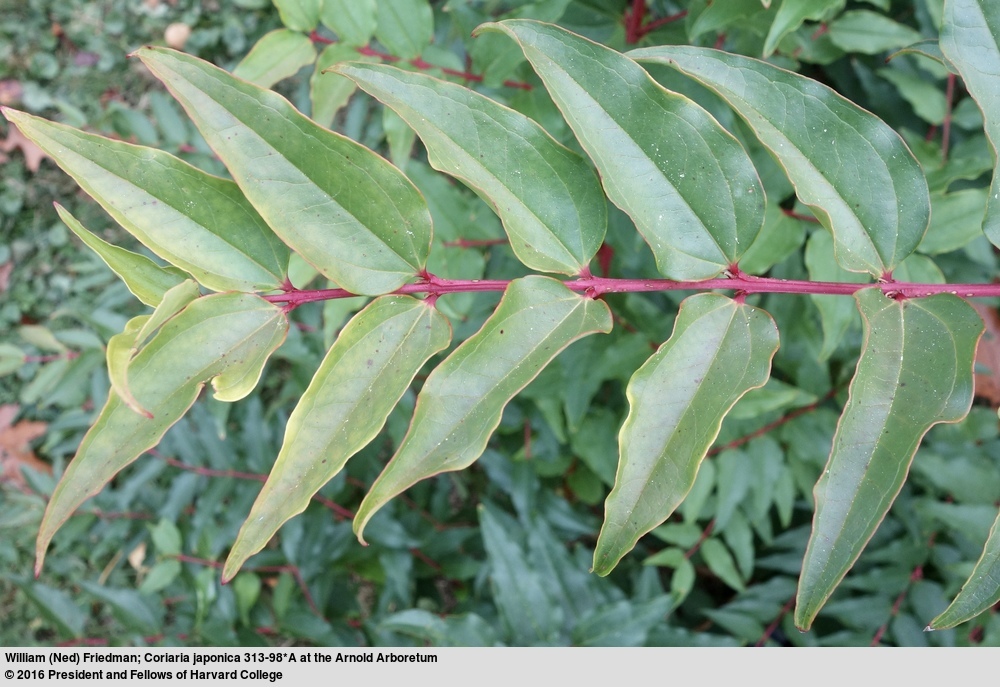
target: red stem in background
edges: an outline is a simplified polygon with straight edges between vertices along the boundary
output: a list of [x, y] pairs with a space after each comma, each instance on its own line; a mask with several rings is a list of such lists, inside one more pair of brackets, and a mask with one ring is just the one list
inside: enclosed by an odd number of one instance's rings
[[77, 351], [70, 350], [63, 353], [37, 356], [25, 356], [23, 360], [24, 363], [46, 363], [62, 359], [71, 360], [79, 357], [80, 353]]
[[446, 241], [441, 244], [445, 247], [471, 248], [478, 247], [485, 247], [497, 245], [501, 245], [509, 243], [509, 239], [458, 239], [453, 241]]
[[712, 457], [724, 451], [740, 447], [754, 439], [764, 435], [784, 424], [796, 418], [815, 410], [821, 405], [835, 396], [843, 386], [831, 388], [824, 396], [813, 403], [796, 409], [753, 432], [723, 445], [712, 448], [705, 456]]
[[646, 8], [645, 0], [633, 0], [630, 10], [626, 10], [624, 18], [625, 36], [625, 40], [627, 44], [634, 44], [640, 39], [643, 20]]
[[626, 9], [623, 19], [626, 43], [630, 45], [634, 44], [653, 31], [666, 25], [684, 18], [688, 15], [688, 10], [683, 10], [671, 15], [643, 23], [647, 9], [645, 0], [633, 0], [631, 7]]
[[690, 559], [698, 551], [703, 543], [711, 534], [714, 529], [715, 523], [715, 519], [712, 519], [702, 532], [698, 541], [688, 550], [684, 554], [684, 559]]
[[771, 637], [780, 625], [782, 619], [794, 608], [795, 600], [794, 596], [786, 602], [773, 621], [768, 626], [758, 641], [753, 645], [756, 647], [763, 647]]
[[[242, 570], [265, 573], [276, 573], [287, 572], [295, 578], [312, 612], [322, 620], [326, 620], [315, 603], [298, 567], [294, 565], [279, 565], [277, 566], [263, 566], [251, 568], [244, 568]], [[176, 554], [172, 557], [179, 561], [205, 566], [221, 570], [225, 565], [218, 561], [190, 556], [183, 554]]]
[[682, 19], [687, 16], [689, 10], [683, 10], [674, 14], [652, 21], [641, 27], [639, 34], [639, 38], [641, 38], [655, 30], [663, 26]]
[[[420, 57], [407, 61], [412, 66], [421, 70], [439, 69], [442, 73], [457, 77], [467, 81], [482, 82], [485, 78], [481, 75], [466, 71], [462, 71], [436, 65], [427, 62]], [[404, 59], [394, 55], [376, 50], [366, 46], [354, 48], [361, 55], [376, 57], [391, 62], [397, 62]], [[502, 84], [508, 87], [529, 91], [533, 89], [532, 85], [524, 82], [512, 80], [505, 80]], [[322, 36], [315, 30], [310, 33], [310, 40], [316, 43], [328, 45], [338, 42]]]
[[[189, 471], [207, 477], [219, 477], [248, 480], [264, 483], [267, 479], [267, 475], [229, 470], [221, 470], [189, 465], [179, 460], [163, 456], [154, 450], [147, 451], [148, 453], [164, 461], [168, 464], [179, 469]], [[353, 519], [354, 515], [352, 511], [317, 493], [313, 495], [312, 499], [331, 510], [338, 520]]]
[[794, 219], [814, 223], [819, 223], [819, 220], [815, 216], [799, 213], [789, 209], [781, 208], [781, 211], [784, 215]]

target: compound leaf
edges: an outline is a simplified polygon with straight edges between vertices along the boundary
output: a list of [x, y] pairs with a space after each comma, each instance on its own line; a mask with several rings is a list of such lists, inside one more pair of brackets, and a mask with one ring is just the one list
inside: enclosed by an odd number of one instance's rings
[[[182, 312], [169, 320], [128, 365], [128, 386], [135, 400], [154, 417], [148, 418], [133, 412], [113, 390], [98, 418], [85, 436], [76, 455], [59, 481], [46, 509], [36, 543], [36, 573], [41, 570], [47, 546], [55, 532], [81, 503], [98, 492], [111, 478], [145, 451], [156, 445], [165, 433], [191, 407], [206, 381], [223, 379], [222, 392], [232, 398], [234, 389], [248, 393], [252, 384], [245, 383], [253, 375], [253, 383], [259, 378], [263, 359], [279, 346], [287, 333], [288, 321], [282, 309], [252, 294], [229, 293], [206, 296], [190, 303]], [[245, 382], [235, 388], [231, 376]]]
[[529, 20], [509, 20], [496, 24], [484, 24], [479, 30], [498, 29], [515, 39], [540, 77], [580, 142], [599, 170], [609, 198], [629, 215], [654, 252], [659, 270], [670, 279], [685, 280], [712, 278], [737, 261], [755, 240], [763, 224], [765, 197], [756, 170], [739, 142], [702, 108], [684, 96], [665, 90], [634, 62], [619, 53], [557, 27]]
[[535, 270], [575, 275], [588, 265], [604, 239], [607, 221], [606, 203], [597, 176], [583, 159], [554, 140], [534, 121], [466, 88], [427, 76], [384, 65], [348, 64], [336, 70], [354, 80], [364, 90], [397, 112], [418, 133], [425, 145], [433, 167], [457, 177], [488, 199], [503, 221], [515, 253], [524, 264]]
[[422, 271], [430, 247], [431, 218], [423, 197], [402, 173], [376, 153], [309, 120], [281, 96], [241, 80], [202, 60], [169, 49], [146, 47], [135, 53], [180, 101], [210, 145], [222, 159], [245, 194], [281, 239], [341, 287], [360, 295], [378, 295], [395, 290]]
[[430, 356], [446, 348], [450, 340], [450, 326], [445, 317], [427, 303], [408, 296], [386, 296], [377, 299], [352, 319], [335, 342], [289, 419], [280, 453], [268, 478], [239, 534], [226, 562], [223, 579], [231, 579], [245, 561], [264, 546], [283, 523], [304, 510], [315, 493], [343, 468], [348, 459], [374, 438], [418, 371]]
[[[940, 40], [940, 48], [946, 58], [962, 77], [969, 92], [982, 111], [985, 131], [996, 163], [997, 159], [997, 147], [1000, 143], [1000, 54], [1000, 5], [989, 0], [949, 0], [945, 5]], [[987, 202], [983, 230], [994, 245], [1000, 246], [1000, 163], [995, 168]]]
[[754, 59], [705, 48], [671, 46], [640, 49], [628, 53], [634, 59], [664, 64], [676, 69], [716, 92], [748, 123], [762, 143], [781, 164], [802, 200], [835, 236], [837, 262], [851, 272], [869, 272], [879, 277], [890, 271], [917, 247], [927, 229], [930, 215], [929, 191], [921, 168], [899, 135], [881, 120], [816, 81]]
[[984, 324], [968, 302], [949, 294], [899, 301], [886, 297], [878, 287], [859, 291], [855, 296], [864, 324], [864, 344], [845, 407], [834, 437], [830, 458], [814, 489], [816, 507], [810, 539], [803, 563], [796, 602], [795, 625], [808, 630], [823, 604], [852, 566], [890, 508], [907, 475], [913, 456], [925, 433], [936, 423], [960, 421], [969, 411], [973, 393], [973, 357]]
[[680, 308], [672, 335], [632, 377], [626, 391], [631, 408], [619, 435], [620, 459], [615, 484], [606, 502], [606, 514], [594, 555], [594, 572], [606, 576], [623, 556], [634, 547], [639, 538], [666, 520], [691, 490], [703, 458], [717, 436], [725, 415], [747, 391], [764, 385], [769, 376], [771, 360], [778, 347], [778, 330], [768, 313], [718, 294], [706, 293], [687, 298]]
[[431, 373], [419, 395], [410, 428], [395, 455], [372, 486], [356, 514], [354, 528], [360, 539], [365, 526], [372, 515], [392, 498], [419, 481], [442, 472], [460, 470], [472, 464], [482, 453], [490, 436], [499, 424], [504, 407], [522, 389], [566, 346], [587, 334], [610, 331], [612, 324], [610, 311], [605, 303], [576, 294], [554, 279], [541, 276], [528, 276], [511, 282], [496, 310], [477, 333], [468, 339]]
[[253, 208], [234, 183], [210, 175], [162, 151], [109, 139], [3, 107], [5, 117], [18, 126], [23, 134], [41, 148], [122, 226], [159, 257], [188, 272], [208, 288], [219, 291], [262, 291], [275, 289], [283, 283], [288, 261], [288, 251]]

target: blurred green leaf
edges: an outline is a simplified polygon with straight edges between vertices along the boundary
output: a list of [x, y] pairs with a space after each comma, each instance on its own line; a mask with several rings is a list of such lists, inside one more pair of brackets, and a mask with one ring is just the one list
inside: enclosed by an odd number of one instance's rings
[[363, 46], [367, 44], [374, 34], [377, 26], [377, 0], [324, 0], [320, 16], [323, 25], [335, 32], [343, 43], [353, 46]]
[[395, 56], [406, 59], [417, 58], [432, 41], [434, 29], [433, 11], [427, 0], [394, 0], [390, 2], [377, 2], [377, 24], [374, 37]]
[[315, 29], [319, 21], [320, 13], [323, 6], [323, 0], [273, 0], [275, 6], [278, 10], [283, 24], [289, 29], [296, 31], [309, 32]]
[[920, 41], [924, 38], [919, 32], [907, 26], [894, 21], [882, 14], [868, 10], [852, 10], [842, 14], [829, 24], [829, 35], [832, 42], [846, 52], [869, 54], [876, 54], [904, 47]]
[[309, 37], [302, 33], [287, 29], [277, 29], [263, 36], [233, 70], [233, 75], [267, 89], [279, 81], [294, 75], [302, 68], [313, 63], [316, 59], [316, 51]]
[[88, 619], [87, 613], [76, 604], [69, 594], [64, 591], [42, 584], [34, 580], [17, 576], [6, 575], [3, 577], [18, 586], [36, 608], [43, 618], [55, 625], [63, 635], [78, 638], [83, 636], [85, 626]]
[[[944, 18], [940, 38], [941, 50], [962, 77], [969, 92], [983, 112], [986, 133], [995, 164], [1000, 165], [997, 158], [997, 149], [1000, 138], [1000, 91], [997, 79], [1000, 74], [1000, 6], [992, 2], [980, 0], [950, 0], [944, 6]], [[994, 245], [1000, 245], [1000, 202], [996, 202], [1000, 194], [1000, 167], [995, 166], [983, 223], [983, 230]]]

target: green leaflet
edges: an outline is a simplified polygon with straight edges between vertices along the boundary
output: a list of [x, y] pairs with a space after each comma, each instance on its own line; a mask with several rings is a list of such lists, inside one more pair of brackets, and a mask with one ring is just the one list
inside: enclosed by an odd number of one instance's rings
[[134, 412], [112, 391], [98, 418], [84, 437], [76, 456], [66, 469], [47, 506], [36, 541], [36, 573], [41, 570], [47, 546], [55, 532], [81, 503], [98, 492], [118, 472], [160, 441], [163, 435], [190, 408], [206, 381], [212, 380], [218, 398], [233, 400], [249, 393], [261, 374], [264, 360], [284, 341], [289, 322], [281, 309], [254, 295], [242, 293], [226, 293], [199, 298], [165, 324], [128, 366], [128, 386], [137, 402], [154, 416], [151, 420]]
[[1000, 65], [1000, 5], [989, 0], [949, 0], [945, 4], [940, 40], [941, 51], [962, 77], [969, 92], [979, 106], [983, 114], [985, 131], [996, 162], [982, 229], [993, 244], [1000, 246], [1000, 164], [997, 158], [997, 148], [1000, 143]]
[[187, 274], [173, 266], [161, 267], [147, 257], [107, 243], [88, 230], [62, 206], [55, 202], [55, 207], [60, 217], [67, 227], [102, 259], [124, 282], [132, 294], [145, 304], [154, 307], [158, 305], [165, 292], [189, 278]]
[[296, 31], [309, 32], [315, 29], [319, 21], [320, 12], [323, 5], [323, 0], [273, 0], [273, 3], [278, 10], [283, 24], [288, 28]]
[[952, 628], [988, 610], [1000, 601], [1000, 515], [991, 529], [982, 553], [971, 575], [948, 608], [931, 622], [927, 629], [936, 630]]
[[337, 71], [353, 79], [360, 87], [398, 113], [418, 133], [427, 148], [430, 162], [436, 168], [460, 179], [489, 201], [502, 219], [516, 256], [531, 269], [575, 275], [588, 265], [604, 239], [607, 222], [606, 202], [596, 175], [583, 159], [554, 140], [534, 121], [468, 89], [421, 74], [381, 65], [352, 64], [339, 67]]
[[768, 32], [763, 49], [763, 57], [767, 58], [775, 51], [783, 38], [798, 29], [805, 20], [819, 21], [828, 18], [843, 8], [846, 0], [782, 0], [774, 20]]
[[582, 145], [597, 166], [609, 198], [630, 216], [654, 252], [659, 270], [670, 279], [687, 280], [712, 278], [737, 261], [753, 242], [763, 223], [765, 198], [758, 174], [740, 143], [699, 106], [687, 98], [664, 89], [627, 57], [555, 26], [527, 20], [510, 20], [495, 24], [484, 24], [480, 29], [498, 29], [516, 39]]
[[420, 392], [410, 427], [395, 455], [372, 486], [356, 514], [354, 528], [361, 541], [363, 529], [372, 515], [394, 497], [419, 481], [442, 472], [460, 470], [472, 464], [482, 453], [490, 436], [499, 424], [504, 407], [522, 389], [566, 346], [587, 334], [610, 331], [612, 326], [610, 311], [605, 303], [577, 295], [555, 280], [541, 276], [528, 276], [511, 282], [496, 310], [477, 333], [468, 339], [431, 373]]
[[973, 391], [973, 357], [983, 325], [975, 311], [966, 301], [949, 294], [899, 301], [884, 296], [878, 287], [859, 291], [855, 297], [864, 322], [864, 343], [846, 406], [838, 424], [829, 461], [814, 490], [816, 506], [812, 532], [803, 563], [796, 602], [795, 625], [806, 631], [824, 603], [852, 566], [890, 508], [905, 479], [913, 457], [925, 433], [936, 423], [960, 421], [969, 412]]
[[294, 75], [303, 67], [313, 63], [316, 59], [316, 49], [307, 35], [286, 28], [272, 31], [263, 36], [233, 70], [233, 75], [262, 87], [269, 88], [279, 81]]
[[153, 419], [153, 414], [141, 406], [132, 394], [128, 386], [127, 377], [128, 366], [138, 346], [137, 342], [140, 332], [151, 316], [147, 315], [133, 318], [127, 323], [123, 332], [111, 337], [108, 342], [106, 354], [109, 378], [112, 389], [129, 408], [148, 419]]
[[666, 64], [691, 77], [720, 95], [747, 123], [784, 168], [803, 203], [808, 204], [836, 239], [836, 261], [847, 270], [870, 273], [879, 277], [890, 271], [918, 246], [927, 228], [930, 214], [929, 191], [921, 168], [898, 134], [885, 123], [818, 82], [753, 59], [704, 48], [670, 46], [635, 50], [628, 54], [635, 59]]
[[282, 240], [340, 286], [359, 295], [378, 295], [398, 289], [422, 270], [431, 244], [431, 217], [422, 196], [402, 173], [374, 152], [309, 120], [279, 95], [240, 80], [202, 60], [164, 48], [144, 48], [135, 52], [183, 105], [212, 148], [218, 153], [247, 197]]
[[129, 388], [127, 378], [129, 365], [139, 349], [152, 334], [171, 318], [175, 316], [190, 303], [200, 296], [197, 284], [191, 280], [186, 280], [166, 292], [152, 315], [136, 317], [128, 322], [123, 332], [114, 336], [108, 341], [107, 356], [108, 371], [112, 389], [130, 409], [151, 420], [154, 416], [137, 401]]
[[162, 151], [112, 140], [7, 108], [2, 108], [4, 115], [58, 164], [122, 226], [158, 256], [193, 275], [200, 283], [213, 290], [267, 291], [282, 285], [288, 260], [288, 251], [232, 182], [212, 176]]
[[355, 48], [341, 43], [335, 43], [325, 47], [317, 59], [314, 71], [310, 79], [310, 99], [312, 106], [311, 118], [318, 123], [329, 128], [332, 124], [336, 114], [348, 101], [356, 89], [356, 84], [347, 78], [331, 72], [323, 72], [336, 64], [348, 61], [375, 61], [379, 58], [359, 54]]
[[700, 464], [719, 431], [724, 416], [747, 391], [763, 386], [769, 377], [771, 360], [778, 348], [778, 330], [768, 313], [718, 294], [706, 293], [686, 298], [679, 311], [671, 337], [633, 375], [626, 390], [631, 409], [619, 434], [620, 458], [615, 484], [606, 502], [606, 514], [594, 555], [594, 572], [606, 576], [642, 536], [664, 522], [680, 504], [693, 486]]
[[417, 58], [431, 42], [433, 38], [434, 25], [432, 8], [427, 0], [393, 0], [389, 2], [377, 2], [377, 26], [374, 37], [393, 55], [405, 59]]
[[362, 46], [367, 44], [375, 32], [377, 25], [377, 5], [376, 0], [323, 0], [320, 16], [322, 23], [337, 34], [340, 42], [353, 46]]
[[846, 52], [857, 52], [865, 54], [876, 54], [910, 45], [921, 40], [923, 36], [917, 31], [905, 25], [896, 22], [882, 14], [868, 10], [850, 10], [842, 14], [829, 24], [829, 36], [832, 43]]
[[313, 495], [343, 468], [347, 460], [377, 435], [389, 414], [426, 360], [448, 346], [451, 337], [450, 326], [445, 317], [427, 303], [408, 296], [387, 296], [375, 300], [351, 320], [338, 337], [289, 419], [282, 447], [271, 473], [241, 530], [226, 562], [222, 579], [230, 580], [249, 557], [264, 547], [282, 524], [305, 509]]

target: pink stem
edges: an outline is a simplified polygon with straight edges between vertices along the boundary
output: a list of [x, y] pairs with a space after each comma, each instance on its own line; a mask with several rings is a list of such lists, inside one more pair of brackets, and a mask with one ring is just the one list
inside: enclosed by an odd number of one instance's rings
[[[741, 292], [745, 295], [765, 293], [817, 294], [826, 295], [851, 295], [864, 288], [879, 288], [888, 296], [899, 299], [918, 298], [944, 293], [949, 293], [965, 297], [1000, 297], [1000, 283], [982, 284], [935, 284], [888, 281], [877, 283], [854, 283], [780, 279], [747, 275], [731, 268], [730, 276], [698, 281], [678, 281], [663, 279], [626, 279], [589, 276], [563, 282], [568, 289], [597, 297], [607, 293], [650, 292], [682, 290], [701, 291], [719, 289]], [[511, 282], [507, 280], [453, 280], [429, 275], [421, 281], [405, 285], [393, 292], [397, 295], [425, 294], [436, 297], [453, 293], [491, 291], [504, 291]], [[298, 290], [264, 297], [267, 301], [285, 305], [288, 310], [304, 303], [350, 297], [358, 295], [343, 289], [323, 289], [319, 290]]]

